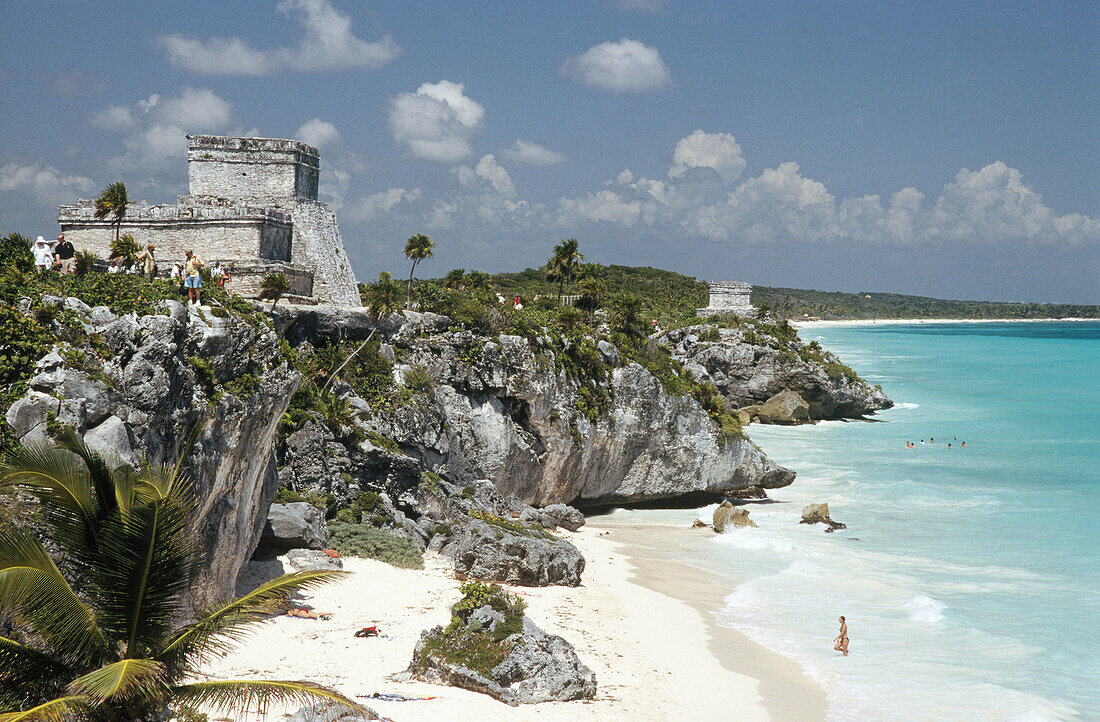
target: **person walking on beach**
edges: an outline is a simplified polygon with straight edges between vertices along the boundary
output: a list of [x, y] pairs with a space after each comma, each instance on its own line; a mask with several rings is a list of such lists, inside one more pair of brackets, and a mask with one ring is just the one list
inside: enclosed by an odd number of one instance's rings
[[835, 639], [835, 644], [834, 649], [838, 651], [842, 651], [844, 656], [848, 657], [848, 651], [849, 641], [847, 631], [846, 621], [844, 616], [840, 616], [839, 619], [840, 627], [839, 634]]
[[189, 248], [185, 253], [186, 258], [184, 283], [188, 291], [189, 303], [197, 306], [201, 304], [201, 292], [202, 284], [200, 270], [205, 264], [201, 258], [191, 250]]

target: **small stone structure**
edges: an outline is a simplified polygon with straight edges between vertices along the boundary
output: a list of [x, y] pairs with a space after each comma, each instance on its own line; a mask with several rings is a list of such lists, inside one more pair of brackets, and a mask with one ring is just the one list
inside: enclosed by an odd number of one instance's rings
[[746, 314], [754, 311], [751, 301], [752, 285], [744, 282], [728, 281], [729, 282], [710, 282], [708, 304], [707, 308], [697, 309], [697, 313], [702, 316], [718, 314]]
[[[256, 297], [262, 277], [271, 272], [284, 272], [290, 283], [290, 301], [348, 306], [360, 306], [356, 279], [342, 242], [335, 214], [317, 199], [320, 154], [315, 148], [294, 140], [196, 135], [188, 135], [188, 163], [189, 195], [179, 196], [177, 204], [153, 205], [142, 203], [131, 207], [122, 219], [121, 233], [131, 233], [139, 244], [154, 243], [162, 276], [191, 248], [209, 264], [217, 261], [232, 269], [234, 293]], [[82, 200], [58, 207], [58, 221], [64, 234], [76, 247], [109, 258], [114, 231], [113, 218], [95, 219], [92, 200]]]

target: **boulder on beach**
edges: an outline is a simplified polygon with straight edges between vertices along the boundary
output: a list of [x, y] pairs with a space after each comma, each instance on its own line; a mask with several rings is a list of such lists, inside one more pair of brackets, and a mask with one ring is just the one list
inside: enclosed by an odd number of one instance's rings
[[722, 533], [727, 526], [738, 527], [757, 527], [757, 524], [749, 518], [749, 512], [744, 508], [734, 506], [730, 501], [726, 500], [721, 503], [715, 511], [713, 515], [713, 525], [715, 532]]
[[259, 549], [265, 552], [283, 553], [292, 549], [323, 549], [326, 545], [328, 533], [324, 513], [318, 508], [307, 502], [293, 502], [288, 504], [271, 504], [261, 538]]
[[578, 586], [586, 562], [579, 550], [573, 545], [546, 532], [541, 527], [533, 527], [482, 512], [479, 516], [471, 516], [457, 527], [441, 552], [453, 561], [455, 571], [458, 575], [516, 585], [533, 586], [561, 585]]
[[807, 524], [824, 523], [829, 527], [824, 531], [832, 532], [838, 529], [845, 529], [847, 525], [831, 520], [828, 503], [812, 503], [803, 508], [800, 524]]

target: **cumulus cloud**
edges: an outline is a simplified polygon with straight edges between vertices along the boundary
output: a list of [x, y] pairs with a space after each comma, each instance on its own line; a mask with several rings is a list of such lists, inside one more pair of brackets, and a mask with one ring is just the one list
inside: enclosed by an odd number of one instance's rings
[[545, 205], [517, 198], [516, 188], [509, 174], [497, 161], [494, 155], [488, 154], [481, 157], [474, 168], [464, 165], [451, 169], [458, 184], [458, 191], [448, 197], [436, 199], [427, 218], [427, 225], [434, 229], [451, 228], [460, 223], [469, 225], [474, 223], [495, 228], [529, 228], [544, 224], [546, 219]]
[[567, 58], [561, 68], [561, 72], [591, 86], [621, 92], [634, 92], [658, 89], [667, 86], [670, 81], [670, 72], [656, 49], [634, 40], [624, 38], [617, 42], [608, 41], [594, 46], [580, 55]]
[[516, 139], [514, 143], [505, 149], [501, 155], [509, 162], [541, 166], [545, 166], [563, 163], [567, 160], [566, 155], [532, 142], [520, 139]]
[[670, 178], [682, 177], [693, 168], [712, 168], [724, 182], [730, 182], [739, 178], [747, 164], [741, 153], [741, 148], [733, 136], [727, 133], [707, 133], [701, 130], [697, 130], [688, 136], [680, 140], [676, 145], [671, 166], [668, 172]]
[[71, 200], [77, 193], [87, 193], [95, 189], [95, 184], [91, 179], [78, 175], [66, 174], [55, 168], [39, 164], [29, 165], [22, 165], [15, 163], [10, 163], [0, 167], [0, 192], [18, 192], [25, 193], [44, 203], [51, 203], [63, 200]]
[[481, 126], [486, 112], [482, 106], [465, 95], [464, 84], [443, 80], [437, 83], [424, 83], [413, 93], [401, 93], [390, 102], [389, 123], [392, 136], [397, 143], [406, 145], [414, 156], [432, 161], [453, 162], [465, 159], [472, 154], [471, 139]]
[[415, 202], [421, 198], [421, 190], [417, 186], [409, 190], [402, 188], [392, 188], [366, 196], [350, 207], [347, 213], [348, 217], [354, 220], [367, 221], [373, 220], [384, 213], [388, 213], [399, 204]]
[[[1057, 215], [1037, 193], [1024, 184], [1021, 172], [997, 160], [977, 171], [962, 169], [931, 203], [914, 187], [903, 188], [884, 199], [877, 194], [837, 199], [822, 182], [804, 176], [796, 162], [785, 162], [738, 183], [746, 164], [732, 135], [695, 132], [677, 143], [667, 181], [639, 178], [626, 169], [601, 188], [578, 198], [560, 198], [555, 220], [562, 226], [605, 222], [626, 227], [657, 226], [666, 237], [690, 236], [755, 243], [828, 243], [848, 242], [902, 245], [924, 243], [964, 245], [1024, 244], [1063, 245], [1100, 242], [1100, 220], [1080, 214]], [[699, 168], [714, 171], [709, 182], [698, 182], [693, 176]]]
[[157, 41], [173, 65], [195, 72], [213, 74], [260, 75], [286, 71], [307, 71], [334, 70], [359, 67], [376, 68], [385, 65], [400, 55], [402, 49], [387, 35], [374, 42], [368, 42], [354, 36], [350, 16], [336, 9], [328, 0], [284, 0], [277, 5], [278, 11], [295, 19], [303, 30], [303, 36], [295, 46], [264, 50], [256, 49], [239, 37], [199, 39], [177, 34], [159, 36]]
[[123, 144], [127, 151], [125, 155], [115, 159], [115, 166], [127, 167], [136, 165], [148, 169], [160, 168], [170, 163], [180, 163], [186, 152], [186, 133], [225, 132], [232, 122], [232, 105], [208, 89], [199, 89], [187, 87], [178, 94], [166, 96], [154, 94], [130, 107], [113, 105], [91, 115], [88, 120], [91, 125], [105, 130], [125, 133]]
[[313, 118], [302, 125], [296, 132], [294, 137], [307, 144], [318, 148], [332, 143], [340, 139], [340, 134], [333, 124], [318, 118]]

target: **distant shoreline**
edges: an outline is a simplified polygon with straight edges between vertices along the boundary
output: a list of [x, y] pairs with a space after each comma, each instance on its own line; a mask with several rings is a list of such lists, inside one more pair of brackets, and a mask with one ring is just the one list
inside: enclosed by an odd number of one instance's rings
[[1024, 319], [1016, 318], [951, 318], [865, 319], [811, 320], [790, 320], [791, 325], [796, 328], [809, 328], [825, 326], [860, 326], [883, 325], [907, 325], [953, 323], [963, 324], [990, 323], [1031, 323], [1054, 322], [1100, 322], [1099, 318], [1084, 318], [1068, 317], [1066, 318], [1028, 318]]

